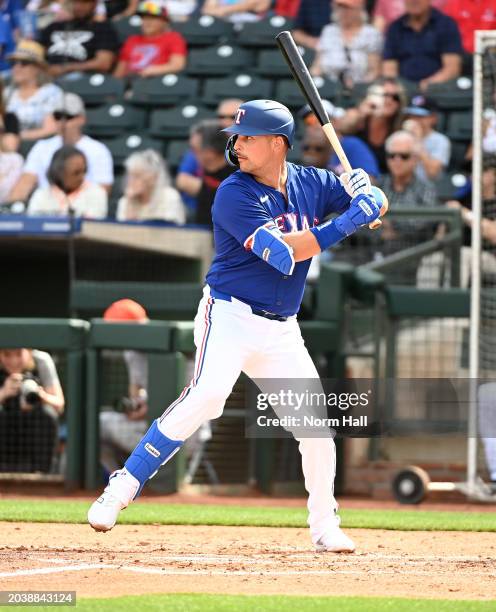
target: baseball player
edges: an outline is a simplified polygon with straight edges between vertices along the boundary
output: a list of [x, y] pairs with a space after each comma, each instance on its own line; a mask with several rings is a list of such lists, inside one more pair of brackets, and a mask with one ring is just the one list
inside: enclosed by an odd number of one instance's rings
[[[194, 335], [197, 348], [194, 377], [182, 393], [151, 426], [121, 469], [113, 473], [105, 490], [89, 509], [88, 521], [95, 530], [107, 531], [115, 525], [119, 512], [135, 499], [149, 478], [180, 449], [184, 442], [206, 420], [217, 418], [222, 414], [224, 404], [241, 372], [255, 379], [294, 378], [318, 379], [318, 373], [304, 344], [296, 317], [304, 291], [305, 281], [312, 257], [344, 239], [380, 215], [380, 196], [372, 196], [369, 177], [362, 169], [354, 170], [342, 183], [331, 171], [295, 165], [286, 161], [287, 150], [293, 146], [295, 126], [290, 110], [276, 101], [255, 100], [240, 105], [233, 124], [224, 131], [231, 133], [226, 150], [228, 160], [240, 168], [222, 183], [217, 191], [212, 210], [216, 254], [206, 278], [204, 293], [195, 318]], [[356, 547], [340, 528], [334, 491], [335, 465], [335, 445], [331, 435], [317, 438], [298, 438], [308, 502], [310, 533], [318, 551], [352, 552]], [[331, 212], [339, 215], [330, 221], [323, 221]]]

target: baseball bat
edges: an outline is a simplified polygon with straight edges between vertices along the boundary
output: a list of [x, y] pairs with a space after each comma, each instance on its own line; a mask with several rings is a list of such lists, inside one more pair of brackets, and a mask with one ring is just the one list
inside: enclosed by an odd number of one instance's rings
[[[323, 105], [320, 95], [306, 65], [303, 60], [291, 34], [289, 31], [282, 31], [276, 37], [277, 43], [291, 71], [293, 76], [331, 144], [343, 167], [345, 172], [350, 173], [352, 169], [332, 124]], [[370, 229], [375, 229], [381, 225], [381, 221], [378, 219], [369, 224]], [[383, 206], [381, 208], [381, 217], [387, 212], [387, 200], [385, 197]]]

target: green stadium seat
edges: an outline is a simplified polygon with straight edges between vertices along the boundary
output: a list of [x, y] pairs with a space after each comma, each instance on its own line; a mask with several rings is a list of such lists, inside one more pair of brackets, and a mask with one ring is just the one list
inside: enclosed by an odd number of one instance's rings
[[225, 76], [242, 70], [244, 66], [253, 64], [253, 57], [251, 52], [243, 48], [234, 46], [228, 43], [222, 44], [204, 49], [194, 49], [189, 52], [188, 60], [187, 73], [192, 75], [205, 76]]
[[189, 46], [208, 46], [231, 40], [233, 35], [233, 26], [230, 22], [215, 18], [208, 15], [192, 16], [185, 22], [175, 22], [174, 29], [182, 34], [187, 41]]
[[[293, 79], [282, 79], [276, 84], [275, 99], [293, 109], [298, 109], [306, 104], [306, 100], [298, 86]], [[339, 104], [341, 85], [336, 81], [315, 76], [314, 81], [321, 97], [335, 103]]]
[[164, 139], [178, 139], [182, 138], [187, 139], [192, 125], [204, 119], [212, 118], [212, 113], [204, 107], [190, 103], [186, 103], [172, 109], [152, 111], [150, 118], [149, 133], [152, 137]]
[[272, 82], [267, 79], [261, 79], [260, 77], [246, 73], [241, 73], [231, 77], [208, 79], [205, 83], [202, 99], [204, 104], [208, 106], [216, 106], [223, 100], [227, 98], [238, 98], [246, 100], [253, 99], [270, 99], [272, 95]]
[[461, 77], [442, 83], [433, 83], [427, 87], [426, 95], [433, 98], [437, 103], [441, 110], [450, 111], [459, 111], [472, 109], [473, 103], [473, 91], [472, 80], [467, 77]]
[[198, 98], [199, 89], [199, 81], [181, 74], [168, 74], [163, 76], [151, 78], [140, 78], [133, 81], [131, 94], [128, 100], [133, 104], [142, 106], [157, 107], [174, 106], [188, 99]]
[[127, 38], [133, 35], [141, 34], [141, 17], [138, 15], [133, 15], [131, 16], [112, 20], [112, 24], [117, 33], [118, 38], [121, 44], [123, 44]]
[[[291, 78], [291, 72], [283, 56], [278, 49], [264, 49], [258, 52], [258, 59], [256, 69], [257, 74], [263, 77], [282, 78]], [[315, 55], [314, 51], [300, 46], [300, 51], [305, 62], [308, 67], [312, 65]]]
[[57, 84], [66, 92], [74, 93], [78, 95], [83, 99], [86, 106], [97, 106], [116, 101], [122, 99], [124, 94], [124, 80], [115, 78], [111, 75], [98, 73], [89, 74], [75, 73], [70, 73], [63, 76], [57, 80]]
[[121, 134], [139, 130], [144, 127], [146, 114], [144, 110], [128, 105], [121, 103], [113, 103], [97, 108], [88, 110], [86, 118], [85, 132], [94, 138], [116, 136]]
[[435, 187], [439, 199], [444, 202], [453, 198], [457, 190], [466, 185], [468, 179], [464, 174], [457, 172], [442, 175], [441, 178], [435, 181]]
[[459, 142], [453, 141], [451, 144], [451, 154], [449, 166], [450, 170], [462, 170], [466, 167], [466, 163], [467, 163], [465, 158], [467, 151], [468, 146], [466, 142]]
[[104, 144], [108, 147], [113, 158], [115, 168], [118, 170], [122, 168], [125, 160], [128, 156], [135, 152], [150, 148], [159, 151], [161, 154], [163, 150], [163, 144], [160, 140], [156, 140], [148, 136], [136, 133], [132, 133], [130, 134], [126, 134], [116, 138], [107, 139], [103, 140]]
[[284, 30], [290, 30], [293, 26], [293, 22], [285, 17], [274, 15], [265, 18], [258, 21], [245, 23], [239, 32], [237, 38], [238, 44], [248, 47], [257, 47], [276, 48], [276, 44], [275, 38], [278, 33]]
[[461, 141], [469, 143], [472, 139], [473, 133], [473, 114], [470, 112], [455, 112], [450, 114], [447, 121], [446, 134], [450, 140]]
[[189, 140], [185, 139], [179, 140], [174, 140], [170, 142], [167, 147], [166, 154], [166, 159], [169, 166], [171, 170], [176, 171], [185, 153], [189, 148]]

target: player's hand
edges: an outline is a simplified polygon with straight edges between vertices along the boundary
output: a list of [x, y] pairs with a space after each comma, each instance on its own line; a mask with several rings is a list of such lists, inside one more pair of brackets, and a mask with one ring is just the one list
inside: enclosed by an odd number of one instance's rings
[[350, 197], [354, 197], [360, 194], [368, 194], [371, 190], [371, 184], [369, 176], [363, 169], [359, 168], [351, 171], [351, 173], [343, 173], [340, 177], [340, 182]]
[[370, 223], [376, 220], [380, 214], [380, 207], [373, 196], [369, 194], [360, 194], [352, 199], [348, 210], [335, 219], [336, 228], [342, 233], [347, 236], [353, 234], [359, 227]]

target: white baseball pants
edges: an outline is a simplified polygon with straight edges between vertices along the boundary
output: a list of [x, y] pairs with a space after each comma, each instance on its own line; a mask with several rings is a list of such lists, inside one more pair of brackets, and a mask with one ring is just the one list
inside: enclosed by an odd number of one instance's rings
[[[248, 305], [234, 298], [231, 302], [211, 298], [207, 285], [195, 318], [194, 333], [195, 344], [197, 348], [194, 375], [190, 385], [184, 389], [180, 397], [167, 408], [159, 420], [159, 430], [172, 440], [185, 440], [206, 421], [220, 417], [226, 400], [242, 371], [253, 379], [318, 379], [318, 373], [306, 348], [295, 316], [284, 322], [270, 320], [252, 313]], [[334, 497], [335, 462], [335, 443], [330, 435], [326, 437], [308, 438], [297, 438], [302, 459], [302, 466], [308, 498], [309, 523], [312, 539], [315, 543], [328, 527], [336, 524], [337, 503]]]

